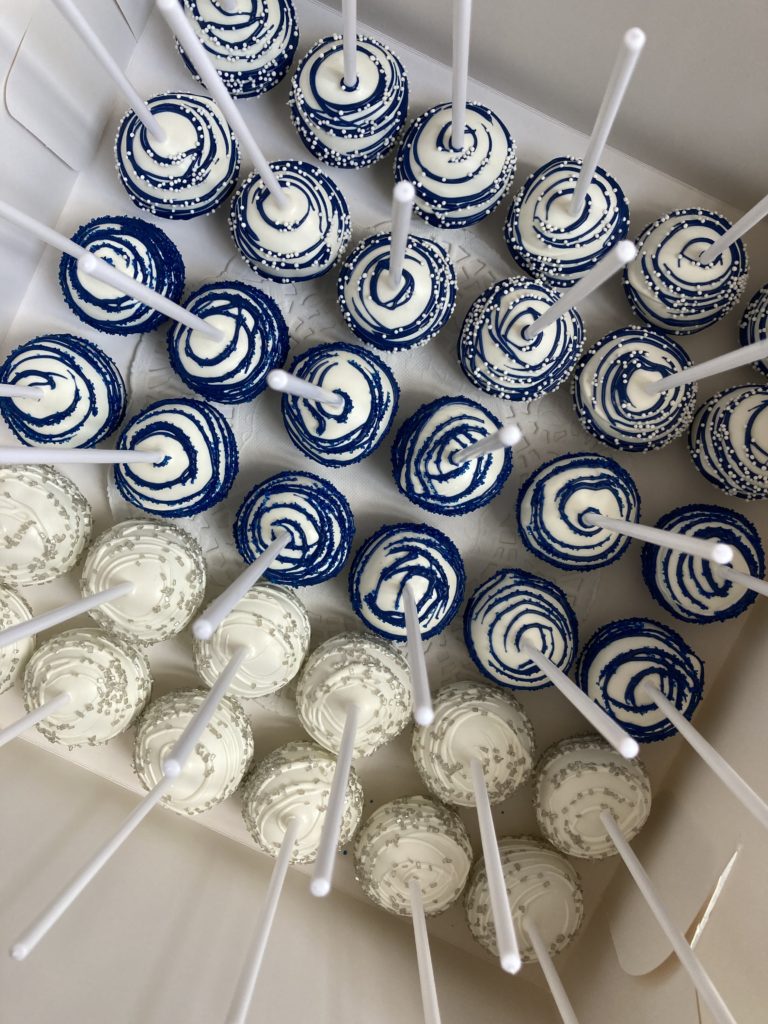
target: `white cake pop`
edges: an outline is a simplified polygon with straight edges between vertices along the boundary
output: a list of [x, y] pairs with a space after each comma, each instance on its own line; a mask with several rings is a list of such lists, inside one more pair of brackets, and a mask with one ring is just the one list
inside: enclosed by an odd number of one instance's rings
[[[25, 666], [34, 649], [34, 637], [29, 637], [0, 648], [0, 694], [13, 687], [20, 679]], [[28, 620], [32, 617], [32, 611], [25, 599], [8, 587], [0, 584], [0, 630]]]

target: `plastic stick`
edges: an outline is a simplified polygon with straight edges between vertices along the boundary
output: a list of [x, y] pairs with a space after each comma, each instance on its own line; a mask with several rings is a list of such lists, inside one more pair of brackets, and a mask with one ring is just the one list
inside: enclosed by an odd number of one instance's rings
[[245, 1024], [268, 943], [281, 894], [293, 852], [300, 823], [298, 817], [290, 817], [287, 822], [284, 836], [270, 879], [265, 902], [258, 919], [252, 944], [247, 956], [230, 1008], [226, 1017], [226, 1024]]
[[402, 181], [395, 184], [393, 189], [392, 222], [388, 271], [389, 284], [394, 290], [400, 287], [415, 194], [414, 186], [410, 182]]
[[467, 462], [478, 458], [487, 453], [514, 446], [519, 443], [522, 438], [522, 434], [519, 428], [513, 424], [507, 424], [495, 432], [460, 451], [455, 453], [451, 457], [451, 462], [456, 465], [461, 465]]
[[540, 669], [557, 689], [609, 744], [627, 759], [635, 758], [639, 752], [639, 747], [636, 741], [614, 720], [548, 658], [540, 650], [525, 642], [520, 647], [521, 652], [526, 654]]
[[69, 255], [76, 259], [88, 255], [88, 251], [65, 236], [0, 199], [0, 217], [33, 235], [56, 250]]
[[717, 259], [732, 244], [738, 240], [760, 221], [768, 215], [768, 194], [745, 214], [728, 230], [700, 255], [698, 262], [706, 265]]
[[660, 547], [680, 552], [714, 562], [719, 565], [725, 565], [732, 561], [734, 556], [733, 550], [728, 544], [701, 540], [670, 531], [638, 524], [588, 511], [582, 518], [587, 525], [595, 526]]
[[569, 212], [574, 219], [580, 214], [585, 198], [636, 65], [646, 40], [645, 32], [635, 27], [628, 30], [624, 35], [592, 132], [579, 175], [571, 200]]
[[347, 89], [354, 89], [358, 86], [357, 63], [357, 0], [342, 0], [342, 8], [343, 62], [344, 69], [343, 82]]
[[740, 571], [736, 570], [729, 566], [714, 565], [713, 568], [713, 573], [716, 577], [720, 577], [740, 585], [761, 595], [768, 596], [768, 581], [758, 579]]
[[641, 688], [682, 736], [743, 806], [749, 811], [764, 828], [768, 829], [768, 805], [745, 781], [734, 769], [691, 724], [685, 716], [654, 685], [644, 682]]
[[130, 594], [134, 589], [134, 583], [126, 581], [36, 616], [28, 620], [10, 626], [0, 632], [0, 648], [10, 645], [65, 622], [104, 604]]
[[295, 375], [282, 370], [271, 370], [267, 376], [267, 383], [270, 389], [303, 398], [322, 404], [340, 408], [344, 402], [343, 397], [339, 394], [310, 383]]
[[660, 927], [666, 936], [682, 966], [688, 974], [694, 986], [712, 1014], [717, 1024], [737, 1024], [700, 962], [680, 931], [674, 923], [656, 893], [647, 874], [624, 837], [614, 818], [607, 809], [600, 812], [600, 819], [625, 865], [629, 871]]
[[768, 337], [766, 339], [744, 346], [724, 354], [646, 384], [645, 389], [649, 394], [657, 394], [693, 382], [699, 381], [746, 365], [768, 357]]
[[547, 945], [543, 940], [534, 922], [526, 916], [523, 921], [523, 927], [528, 935], [563, 1024], [579, 1024], [576, 1014], [550, 955]]
[[166, 134], [159, 122], [136, 91], [125, 74], [75, 5], [71, 0], [53, 0], [54, 5], [83, 40], [117, 87], [123, 94], [141, 122], [154, 137], [161, 142], [165, 140]]
[[156, 0], [157, 7], [179, 42], [200, 78], [219, 107], [249, 160], [258, 173], [268, 191], [280, 209], [284, 210], [291, 206], [290, 198], [280, 184], [218, 73], [212, 61], [177, 0]]
[[58, 694], [35, 709], [0, 731], [0, 748], [12, 740], [56, 712], [71, 701], [71, 696], [67, 691]]
[[418, 883], [415, 879], [410, 879], [409, 886], [414, 935], [416, 947], [424, 1020], [425, 1024], [441, 1024], [441, 1020], [439, 1008], [425, 916], [423, 906], [422, 894]]
[[0, 447], [0, 465], [35, 465], [110, 464], [158, 464], [164, 457], [163, 453], [157, 450], [134, 450], [91, 448], [68, 448], [48, 446], [15, 446], [13, 447]]
[[341, 831], [347, 788], [353, 755], [360, 709], [356, 703], [348, 703], [346, 711], [346, 717], [323, 825], [313, 874], [310, 885], [311, 893], [317, 897], [326, 897], [331, 889], [335, 859]]
[[0, 398], [24, 398], [36, 400], [41, 400], [44, 395], [44, 388], [36, 386], [26, 385], [0, 384]]
[[257, 582], [279, 555], [291, 538], [287, 531], [282, 531], [258, 557], [254, 562], [247, 566], [220, 596], [210, 603], [204, 611], [192, 624], [193, 635], [199, 640], [208, 640], [229, 613]]
[[539, 333], [587, 297], [607, 280], [634, 259], [637, 253], [636, 245], [626, 240], [619, 242], [577, 282], [568, 289], [562, 292], [559, 297], [546, 311], [523, 330], [522, 334], [525, 340], [531, 340]]
[[472, 0], [453, 0], [453, 30], [452, 79], [451, 146], [454, 150], [464, 151], [465, 138], [468, 72]]
[[470, 759], [470, 768], [480, 830], [482, 847], [488, 881], [490, 903], [495, 929], [500, 962], [503, 970], [509, 973], [517, 973], [521, 967], [521, 959], [510, 906], [505, 881], [482, 764], [475, 756]]
[[434, 713], [422, 639], [416, 599], [410, 582], [406, 582], [402, 595], [407, 638], [407, 650], [411, 687], [414, 706], [414, 718], [417, 724], [424, 726], [430, 725], [434, 718]]

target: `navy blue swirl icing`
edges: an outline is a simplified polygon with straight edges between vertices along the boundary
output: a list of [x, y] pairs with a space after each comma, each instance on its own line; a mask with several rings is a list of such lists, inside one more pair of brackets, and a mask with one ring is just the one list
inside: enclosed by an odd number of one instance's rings
[[564, 592], [550, 581], [519, 569], [502, 569], [478, 587], [468, 601], [464, 615], [464, 638], [470, 655], [480, 671], [499, 686], [520, 689], [539, 689], [552, 685], [535, 663], [520, 648], [527, 643], [541, 652], [564, 673], [568, 673], [574, 661], [578, 644], [578, 623]]
[[379, 446], [388, 432], [397, 410], [400, 389], [392, 372], [380, 358], [354, 345], [346, 343], [332, 343], [315, 346], [297, 357], [290, 368], [292, 373], [311, 383], [342, 396], [345, 403], [339, 408], [286, 394], [282, 397], [282, 414], [287, 432], [294, 445], [312, 460], [330, 467], [348, 465], [364, 459]]
[[402, 424], [392, 445], [391, 455], [395, 484], [411, 502], [428, 511], [445, 515], [464, 515], [486, 505], [498, 495], [512, 470], [513, 459], [511, 450], [507, 448], [484, 454], [462, 464], [453, 463], [452, 458], [471, 445], [491, 435], [502, 426], [501, 422], [474, 400], [461, 397], [444, 397], [422, 406]]
[[230, 490], [238, 470], [238, 451], [234, 433], [222, 414], [213, 406], [196, 399], [162, 399], [149, 405], [130, 420], [119, 437], [118, 448], [156, 450], [163, 453], [158, 463], [115, 466], [115, 482], [122, 497], [135, 506], [155, 515], [174, 518], [193, 516], [222, 501]]
[[627, 237], [629, 226], [629, 207], [625, 195], [615, 179], [600, 167], [596, 168], [580, 212], [575, 218], [570, 215], [569, 207], [583, 161], [570, 157], [555, 157], [531, 173], [514, 200], [505, 223], [504, 238], [515, 261], [532, 276], [561, 289], [569, 287], [577, 281], [619, 241]]
[[351, 223], [348, 206], [340, 189], [326, 173], [306, 161], [284, 160], [274, 162], [270, 165], [279, 183], [289, 195], [292, 205], [286, 214], [280, 211], [259, 175], [255, 172], [242, 184], [233, 197], [229, 219], [229, 226], [235, 244], [243, 259], [253, 271], [270, 280], [285, 282], [314, 279], [328, 272], [344, 253], [351, 236]]
[[356, 336], [380, 350], [399, 351], [425, 344], [443, 328], [455, 308], [457, 287], [455, 270], [443, 246], [433, 240], [410, 234], [407, 243], [401, 280], [398, 289], [391, 288], [388, 277], [391, 236], [388, 232], [372, 235], [355, 248], [343, 264], [338, 281], [338, 302], [346, 324]]
[[398, 150], [395, 162], [395, 179], [410, 181], [416, 190], [415, 212], [434, 227], [461, 228], [482, 220], [498, 206], [511, 186], [516, 167], [516, 145], [502, 121], [489, 108], [471, 101], [466, 106], [465, 146], [461, 151], [453, 149], [451, 142], [452, 128], [451, 103], [436, 106], [419, 115], [409, 126]]
[[520, 536], [527, 549], [541, 559], [561, 569], [587, 571], [610, 564], [624, 553], [630, 542], [629, 538], [600, 526], [589, 524], [585, 519], [590, 512], [637, 523], [640, 515], [640, 496], [630, 474], [612, 458], [592, 453], [575, 453], [557, 457], [545, 463], [532, 473], [523, 484], [518, 495], [517, 511]]
[[338, 575], [347, 560], [355, 530], [354, 518], [346, 497], [329, 482], [312, 473], [295, 471], [286, 471], [266, 479], [247, 494], [237, 513], [234, 525], [235, 543], [245, 562], [253, 562], [281, 533], [288, 533], [290, 540], [264, 575], [271, 582], [292, 587], [310, 586], [324, 582]]
[[257, 288], [238, 281], [218, 281], [201, 286], [184, 302], [187, 309], [222, 332], [221, 339], [212, 339], [175, 322], [168, 331], [167, 342], [171, 366], [190, 389], [210, 401], [231, 404], [251, 401], [266, 388], [266, 379], [270, 370], [283, 366], [289, 352], [289, 338], [287, 325], [275, 301]]
[[421, 524], [402, 523], [383, 526], [365, 541], [356, 552], [349, 574], [349, 593], [353, 609], [367, 627], [387, 639], [403, 640], [407, 637], [403, 599], [404, 586], [410, 581], [414, 589], [422, 638], [426, 639], [440, 633], [456, 615], [463, 601], [465, 574], [460, 553], [449, 537], [436, 528]]
[[768, 385], [756, 385], [733, 386], [715, 394], [696, 411], [689, 433], [689, 449], [694, 465], [708, 481], [732, 496], [748, 500], [768, 497]]
[[[738, 617], [758, 598], [756, 593], [719, 576], [716, 568], [711, 561], [646, 543], [642, 550], [642, 575], [653, 598], [668, 612], [682, 621], [701, 624]], [[734, 551], [733, 568], [759, 579], [763, 578], [766, 566], [763, 546], [757, 528], [741, 513], [721, 506], [708, 504], [688, 504], [664, 514], [655, 526], [704, 541], [729, 544]]]
[[[739, 328], [739, 341], [742, 346], [746, 346], [762, 341], [768, 340], [768, 284], [761, 287], [750, 299], [741, 318]], [[768, 376], [768, 360], [764, 359], [752, 364], [762, 373]]]
[[166, 140], [156, 140], [132, 110], [128, 111], [118, 127], [115, 148], [118, 176], [135, 205], [157, 216], [173, 219], [188, 219], [210, 213], [223, 203], [235, 187], [239, 171], [239, 146], [219, 109], [210, 97], [181, 92], [168, 92], [149, 98], [147, 106], [166, 132]]
[[32, 446], [57, 444], [67, 447], [92, 447], [110, 435], [124, 419], [126, 404], [126, 387], [119, 370], [111, 358], [97, 346], [86, 340], [66, 334], [51, 334], [37, 337], [12, 350], [0, 368], [0, 382], [4, 384], [34, 387], [42, 391], [42, 399], [3, 398], [0, 402], [2, 416], [14, 434], [23, 444]]
[[611, 332], [585, 353], [577, 366], [572, 383], [572, 394], [576, 412], [585, 430], [604, 444], [620, 450], [638, 452], [650, 451], [665, 446], [687, 429], [693, 416], [697, 390], [696, 384], [684, 384], [656, 394], [648, 394], [645, 386], [691, 366], [691, 361], [684, 349], [675, 341], [647, 328], [630, 326]]
[[588, 695], [638, 742], [647, 743], [662, 740], [676, 733], [676, 729], [662, 713], [644, 691], [644, 684], [655, 686], [689, 721], [701, 699], [704, 682], [703, 663], [676, 631], [651, 619], [635, 617], [612, 622], [598, 629], [585, 646], [580, 657], [577, 672], [577, 682]]
[[573, 308], [528, 341], [522, 332], [558, 298], [558, 293], [545, 284], [522, 277], [500, 280], [480, 295], [471, 306], [464, 320], [458, 342], [458, 355], [460, 366], [470, 382], [483, 391], [513, 401], [530, 401], [557, 390], [571, 373], [580, 355], [585, 339], [584, 323], [579, 313]]
[[[255, 0], [239, 5], [237, 11], [229, 12], [213, 0], [183, 0], [191, 22], [229, 92], [236, 98], [245, 98], [259, 95], [275, 87], [284, 77], [292, 64], [298, 44], [299, 36], [295, 10], [292, 0]], [[182, 47], [177, 45], [179, 53], [190, 72], [199, 81], [197, 73]]]
[[630, 306], [647, 323], [671, 334], [688, 334], [700, 331], [720, 320], [737, 302], [745, 287], [750, 264], [742, 240], [735, 241], [723, 254], [706, 266], [699, 262], [699, 256], [731, 227], [730, 221], [718, 213], [697, 208], [674, 211], [659, 218], [644, 229], [637, 240], [638, 257], [624, 268], [623, 279], [625, 292]]
[[[72, 241], [156, 292], [176, 303], [180, 300], [185, 284], [185, 268], [182, 256], [175, 244], [161, 228], [139, 218], [116, 215], [98, 217], [79, 227], [72, 237]], [[132, 297], [78, 274], [77, 261], [71, 255], [63, 254], [59, 266], [59, 282], [65, 300], [76, 316], [95, 329], [108, 334], [127, 335], [151, 331], [164, 322], [165, 316]]]
[[357, 85], [351, 89], [344, 83], [343, 38], [337, 35], [324, 38], [315, 43], [300, 62], [293, 77], [289, 102], [291, 118], [302, 142], [316, 158], [329, 165], [341, 167], [362, 167], [375, 163], [391, 150], [402, 130], [407, 114], [409, 94], [408, 80], [403, 65], [386, 45], [368, 36], [357, 34]]

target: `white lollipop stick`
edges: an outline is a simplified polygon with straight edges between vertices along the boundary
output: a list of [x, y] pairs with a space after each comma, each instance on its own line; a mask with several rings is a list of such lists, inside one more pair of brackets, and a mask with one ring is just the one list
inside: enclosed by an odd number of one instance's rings
[[410, 679], [414, 708], [414, 719], [420, 726], [429, 726], [434, 718], [434, 713], [422, 639], [416, 599], [410, 582], [406, 582], [403, 591], [403, 600], [407, 639], [407, 649]]
[[756, 578], [727, 566], [716, 565], [712, 567], [714, 575], [743, 586], [747, 589], [751, 590], [760, 595], [768, 596], [768, 581]]
[[471, 16], [472, 0], [453, 0], [453, 38], [452, 75], [451, 146], [454, 150], [463, 151], [465, 143], [466, 112]]
[[60, 233], [31, 217], [0, 199], [0, 217], [33, 235], [56, 250], [69, 255], [76, 259], [88, 255], [88, 251]]
[[177, 0], [156, 0], [156, 5], [188, 57], [202, 81], [219, 107], [249, 160], [258, 173], [268, 191], [280, 209], [284, 210], [291, 206], [290, 198], [280, 184], [218, 73], [212, 61]]
[[56, 7], [87, 45], [94, 56], [112, 79], [114, 83], [123, 94], [141, 122], [160, 143], [166, 139], [166, 133], [155, 116], [151, 112], [134, 88], [123, 71], [119, 66], [75, 5], [71, 0], [52, 0]]
[[507, 424], [497, 431], [452, 455], [450, 461], [455, 465], [462, 465], [487, 453], [514, 446], [519, 443], [522, 438], [522, 434], [519, 428], [513, 424]]
[[686, 717], [654, 686], [645, 682], [641, 686], [646, 695], [657, 707], [743, 806], [755, 817], [764, 828], [768, 829], [768, 805], [745, 781], [735, 770], [690, 723]]
[[0, 631], [0, 648], [10, 645], [67, 621], [111, 601], [117, 600], [131, 593], [134, 589], [134, 583], [126, 581], [114, 586], [62, 606]]
[[0, 398], [24, 398], [36, 400], [41, 400], [44, 395], [44, 389], [38, 386], [22, 385], [0, 384]]
[[603, 283], [633, 260], [637, 254], [636, 245], [626, 240], [619, 242], [577, 282], [568, 289], [562, 292], [559, 297], [549, 308], [522, 331], [524, 339], [530, 341], [539, 333], [600, 287]]
[[733, 549], [727, 544], [693, 538], [675, 532], [638, 524], [588, 511], [583, 517], [583, 521], [589, 526], [597, 526], [624, 536], [643, 541], [659, 547], [666, 548], [714, 562], [719, 565], [725, 565], [732, 561], [734, 556]]
[[232, 684], [243, 662], [251, 651], [247, 646], [239, 646], [220, 674], [204, 701], [164, 761], [162, 767], [163, 773], [166, 777], [174, 779], [180, 775], [186, 763], [229, 688]]
[[679, 386], [711, 377], [768, 357], [768, 338], [766, 338], [690, 367], [645, 384], [646, 393], [655, 394], [673, 389]]
[[344, 71], [343, 78], [344, 85], [349, 89], [353, 89], [358, 85], [357, 64], [357, 0], [342, 0], [342, 8], [343, 62]]
[[270, 544], [226, 589], [219, 597], [214, 600], [192, 624], [193, 635], [199, 640], [209, 640], [224, 619], [240, 600], [248, 593], [279, 555], [291, 538], [287, 531], [283, 531]]
[[270, 389], [314, 401], [326, 405], [337, 407], [343, 406], [344, 398], [339, 394], [310, 383], [295, 375], [282, 370], [271, 370], [267, 376], [267, 384]]
[[698, 262], [705, 265], [714, 261], [732, 244], [738, 240], [760, 221], [768, 215], [768, 195], [767, 195], [742, 217], [699, 256]]
[[476, 756], [470, 759], [470, 768], [481, 837], [481, 841], [487, 876], [491, 908], [495, 929], [500, 962], [503, 970], [509, 973], [517, 973], [521, 967], [521, 959], [510, 906], [505, 881], [482, 764]]
[[523, 921], [523, 927], [528, 935], [563, 1024], [579, 1024], [576, 1014], [550, 955], [547, 945], [543, 940], [534, 922], [526, 916]]
[[525, 654], [536, 664], [549, 680], [574, 707], [624, 758], [631, 759], [637, 757], [639, 750], [637, 742], [614, 720], [548, 658], [539, 650], [529, 643], [523, 642], [520, 647], [521, 652]]
[[717, 1024], [736, 1024], [736, 1022], [682, 933], [673, 922], [654, 889], [648, 876], [623, 835], [615, 820], [609, 811], [603, 810], [600, 814], [600, 819], [625, 865], [629, 871], [659, 925], [666, 936], [682, 966], [688, 974], [695, 988], [711, 1012]]
[[425, 917], [421, 890], [416, 880], [412, 878], [409, 883], [411, 910], [416, 948], [424, 1019], [425, 1024], [441, 1024], [441, 1020], [436, 990], [435, 981]]
[[266, 950], [284, 883], [290, 863], [299, 829], [300, 822], [297, 817], [290, 817], [287, 822], [284, 836], [270, 879], [265, 902], [258, 919], [253, 941], [237, 986], [234, 997], [225, 1020], [225, 1024], [246, 1024], [248, 1014]]
[[569, 212], [574, 219], [581, 211], [585, 198], [636, 65], [638, 59], [646, 41], [645, 33], [639, 28], [631, 28], [624, 34], [617, 58], [600, 107], [597, 116], [575, 188], [571, 200]]
[[394, 289], [399, 288], [401, 281], [404, 262], [415, 195], [415, 188], [410, 182], [402, 181], [395, 185], [393, 191], [392, 222], [388, 268], [388, 278], [390, 286]]
[[1, 747], [56, 712], [71, 701], [71, 695], [67, 692], [62, 692], [0, 731], [0, 747]]
[[349, 778], [360, 711], [360, 707], [355, 703], [350, 703], [347, 707], [344, 727], [321, 834], [317, 857], [310, 885], [310, 892], [317, 897], [325, 897], [330, 892], [336, 855], [341, 831], [347, 786]]
[[63, 448], [50, 446], [0, 447], [0, 465], [61, 465], [84, 464], [104, 465], [135, 464], [156, 464], [164, 458], [163, 452], [155, 450], [135, 450], [88, 448]]

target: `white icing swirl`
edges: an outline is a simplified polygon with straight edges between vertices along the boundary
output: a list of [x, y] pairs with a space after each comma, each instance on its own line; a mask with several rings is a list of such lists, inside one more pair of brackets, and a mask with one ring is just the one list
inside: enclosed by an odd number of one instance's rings
[[[0, 694], [11, 688], [21, 679], [23, 670], [35, 647], [35, 637], [29, 637], [0, 647]], [[0, 631], [32, 618], [32, 610], [25, 600], [12, 589], [0, 584]]]
[[707, 480], [728, 494], [747, 500], [768, 498], [768, 385], [747, 385], [728, 388], [714, 395], [697, 410], [690, 429], [689, 448], [694, 465]]

